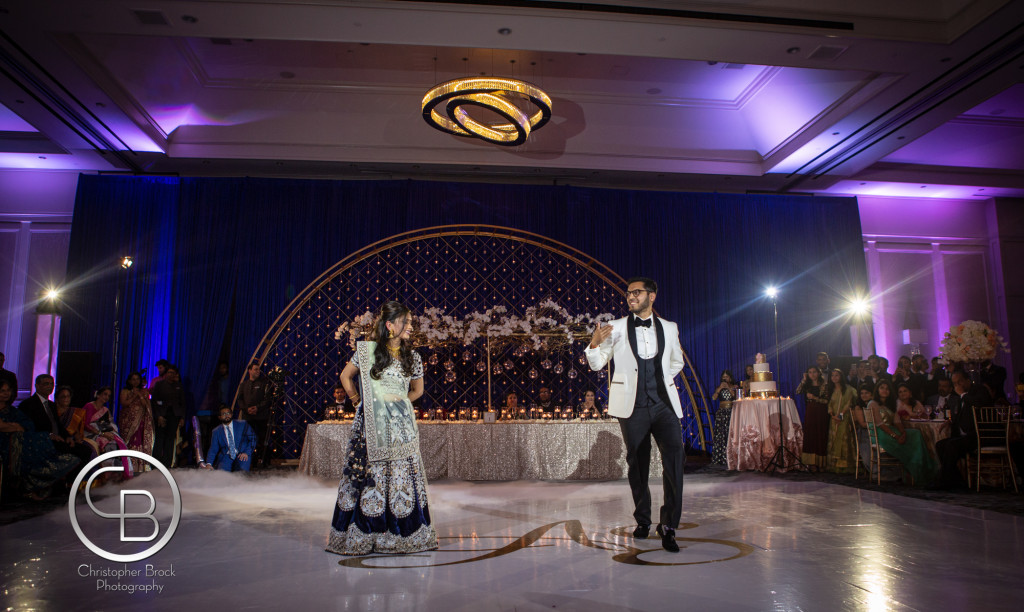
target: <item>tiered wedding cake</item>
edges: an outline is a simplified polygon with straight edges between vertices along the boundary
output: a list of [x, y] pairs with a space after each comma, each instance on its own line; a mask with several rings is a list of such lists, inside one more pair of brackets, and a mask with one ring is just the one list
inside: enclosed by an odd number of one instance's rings
[[749, 384], [749, 393], [751, 398], [773, 398], [778, 397], [777, 383], [774, 381], [764, 354], [758, 353], [755, 359], [753, 376]]

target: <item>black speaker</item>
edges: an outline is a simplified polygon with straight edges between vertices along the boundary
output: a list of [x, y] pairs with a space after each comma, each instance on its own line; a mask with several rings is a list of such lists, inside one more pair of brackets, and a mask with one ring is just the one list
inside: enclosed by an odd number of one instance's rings
[[92, 400], [99, 374], [100, 358], [98, 353], [85, 351], [59, 351], [56, 369], [56, 386], [68, 385], [73, 389], [72, 406], [81, 407]]

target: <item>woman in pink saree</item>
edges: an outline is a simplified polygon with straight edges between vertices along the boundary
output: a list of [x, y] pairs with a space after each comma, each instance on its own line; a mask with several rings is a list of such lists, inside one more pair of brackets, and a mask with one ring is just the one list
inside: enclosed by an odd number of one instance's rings
[[[114, 450], [126, 450], [127, 446], [119, 434], [110, 412], [106, 405], [112, 395], [111, 387], [101, 387], [97, 392], [95, 399], [83, 407], [85, 414], [85, 440], [95, 449], [98, 454]], [[124, 479], [131, 478], [133, 474], [132, 466], [127, 457], [121, 457], [121, 462], [124, 467]]]
[[[120, 407], [118, 422], [122, 438], [129, 449], [139, 451], [148, 455], [152, 452], [154, 437], [154, 427], [149, 392], [143, 383], [141, 374], [137, 372], [132, 372], [127, 379], [125, 387], [121, 390], [119, 399]], [[141, 472], [148, 468], [148, 464], [144, 460], [132, 459], [132, 464], [136, 473]]]

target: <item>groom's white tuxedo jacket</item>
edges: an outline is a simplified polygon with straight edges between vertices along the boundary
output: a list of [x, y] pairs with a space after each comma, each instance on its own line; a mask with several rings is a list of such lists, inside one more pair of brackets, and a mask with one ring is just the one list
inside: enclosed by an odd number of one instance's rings
[[[637, 392], [638, 364], [630, 344], [628, 319], [635, 316], [631, 314], [626, 317], [608, 322], [612, 329], [612, 334], [606, 341], [596, 348], [587, 347], [585, 354], [592, 370], [598, 371], [605, 367], [610, 359], [614, 359], [614, 368], [609, 387], [608, 415], [627, 419], [633, 412]], [[664, 343], [658, 347], [661, 358], [661, 370], [669, 400], [677, 416], [682, 419], [682, 408], [674, 378], [683, 368], [685, 364], [678, 334], [678, 328], [675, 323], [655, 317], [662, 327]]]

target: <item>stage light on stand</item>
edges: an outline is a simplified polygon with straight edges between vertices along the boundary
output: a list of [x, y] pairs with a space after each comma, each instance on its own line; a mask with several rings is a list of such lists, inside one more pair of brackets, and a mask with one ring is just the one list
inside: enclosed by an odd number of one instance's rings
[[774, 286], [770, 286], [765, 289], [765, 295], [773, 300], [777, 297], [778, 293], [778, 289]]

